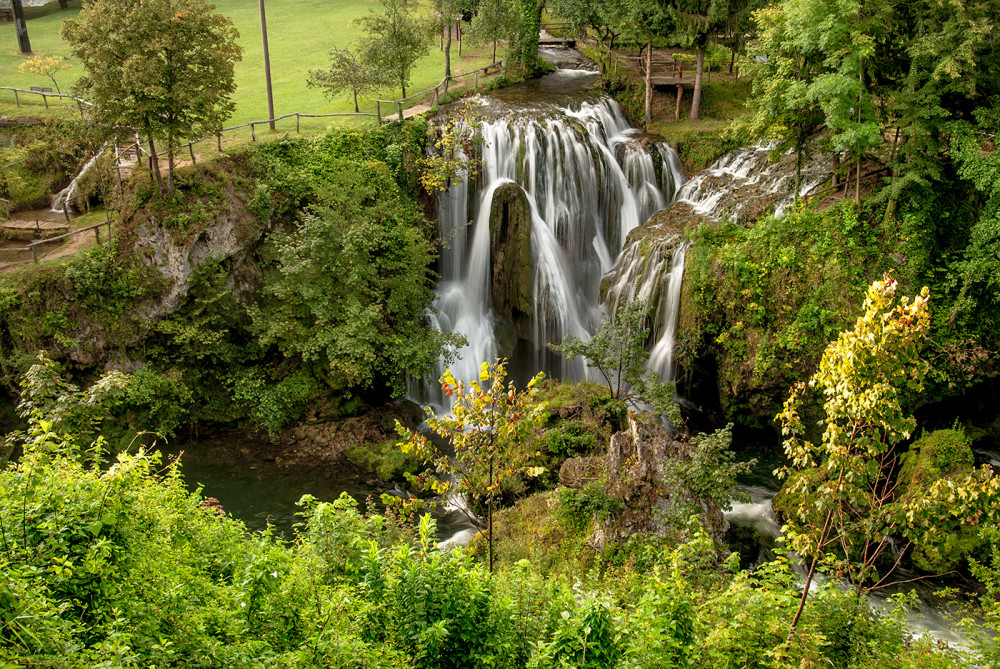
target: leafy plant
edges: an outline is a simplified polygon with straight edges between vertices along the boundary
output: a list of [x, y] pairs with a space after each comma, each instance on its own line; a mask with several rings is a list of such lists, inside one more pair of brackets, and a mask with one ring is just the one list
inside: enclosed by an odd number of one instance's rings
[[493, 510], [505, 484], [523, 473], [540, 473], [525, 469], [523, 464], [527, 456], [523, 447], [533, 428], [541, 427], [546, 418], [544, 405], [532, 401], [536, 385], [544, 375], [540, 373], [531, 380], [523, 391], [518, 390], [512, 381], [507, 382], [506, 360], [498, 360], [493, 363], [482, 362], [479, 380], [470, 382], [468, 387], [448, 371], [440, 379], [446, 395], [453, 398], [450, 414], [445, 417], [437, 416], [429, 407], [427, 423], [431, 430], [449, 441], [454, 451], [454, 457], [441, 453], [422, 435], [404, 428], [397, 421], [396, 430], [405, 440], [398, 445], [405, 453], [412, 454], [433, 465], [440, 479], [431, 481], [431, 489], [440, 494], [446, 494], [453, 489], [466, 493], [475, 500], [485, 502], [487, 517], [485, 524], [473, 516], [474, 521], [488, 532], [489, 569], [493, 571]]

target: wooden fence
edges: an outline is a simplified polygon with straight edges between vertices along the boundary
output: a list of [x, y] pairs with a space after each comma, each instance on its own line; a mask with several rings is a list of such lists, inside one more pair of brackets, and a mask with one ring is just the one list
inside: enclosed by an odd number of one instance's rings
[[435, 86], [403, 98], [392, 100], [375, 99], [376, 105], [376, 113], [381, 124], [383, 120], [381, 103], [396, 105], [398, 110], [398, 119], [403, 120], [403, 103], [409, 100], [422, 97], [430, 93], [434, 93], [434, 104], [438, 105], [441, 93], [447, 94], [449, 82], [453, 80], [458, 80], [470, 75], [474, 77], [473, 90], [478, 90], [479, 84], [479, 74], [489, 75], [491, 70], [498, 73], [503, 64], [500, 60], [483, 67], [461, 74], [446, 76]]
[[37, 240], [29, 243], [24, 247], [0, 248], [0, 252], [22, 252], [29, 251], [35, 264], [39, 262], [37, 251], [38, 246], [74, 236], [81, 233], [93, 230], [98, 244], [102, 243], [100, 232], [100, 228], [106, 226], [108, 229], [107, 233], [109, 241], [111, 236], [111, 220], [107, 221], [75, 230], [64, 234], [44, 239]]
[[84, 105], [89, 107], [94, 105], [87, 101], [68, 94], [54, 93], [50, 91], [40, 90], [24, 89], [12, 87], [0, 87], [0, 90], [8, 90], [14, 92], [15, 105], [20, 108], [21, 104], [20, 95], [25, 94], [42, 96], [46, 108], [49, 109], [49, 98], [63, 98], [73, 100], [76, 104], [81, 114], [85, 113], [83, 109]]

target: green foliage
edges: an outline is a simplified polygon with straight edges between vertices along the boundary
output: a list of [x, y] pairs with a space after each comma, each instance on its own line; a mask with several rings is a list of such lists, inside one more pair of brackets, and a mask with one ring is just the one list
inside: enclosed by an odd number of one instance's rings
[[[84, 390], [66, 380], [55, 362], [40, 353], [35, 364], [27, 371], [21, 382], [22, 389], [18, 409], [20, 416], [30, 422], [39, 421], [41, 416], [47, 417], [46, 428], [61, 434], [71, 434], [76, 438], [89, 440], [95, 436], [101, 423], [116, 406], [122, 403], [130, 389], [131, 380], [120, 372], [108, 372], [97, 382]], [[23, 434], [15, 433], [11, 437], [19, 441], [25, 438]]]
[[[576, 582], [541, 575], [526, 560], [489, 575], [463, 551], [440, 551], [435, 545], [433, 520], [424, 515], [415, 533], [390, 515], [363, 515], [348, 495], [328, 504], [307, 496], [302, 501], [304, 523], [294, 543], [281, 542], [268, 532], [256, 536], [185, 489], [177, 463], [164, 468], [155, 453], [122, 453], [110, 467], [83, 464], [85, 452], [74, 435], [55, 434], [46, 420], [32, 418], [22, 459], [0, 472], [0, 661], [10, 664], [58, 665], [72, 669], [99, 666], [306, 668], [332, 667], [401, 668], [623, 667], [629, 669], [740, 666], [950, 666], [994, 658], [992, 642], [980, 655], [942, 652], [925, 643], [905, 641], [901, 608], [882, 615], [832, 582], [818, 587], [795, 644], [786, 644], [782, 622], [796, 605], [798, 578], [783, 559], [735, 576], [717, 565], [712, 539], [697, 531], [688, 543], [659, 553], [644, 573], [626, 564], [604, 576], [590, 575]], [[100, 455], [100, 439], [88, 451]]]
[[105, 312], [121, 317], [134, 308], [135, 304], [151, 297], [157, 293], [150, 268], [140, 263], [113, 241], [102, 245], [98, 245], [75, 255], [66, 269], [66, 275], [76, 292], [78, 301], [91, 312]]
[[685, 491], [688, 497], [676, 503], [671, 511], [681, 519], [686, 519], [701, 512], [703, 505], [711, 505], [723, 511], [731, 509], [733, 500], [743, 501], [737, 491], [737, 478], [748, 473], [757, 461], [737, 462], [730, 448], [732, 437], [732, 423], [710, 434], [701, 433], [691, 437], [684, 450], [663, 462], [662, 484], [667, 491]]
[[65, 21], [60, 34], [73, 46], [73, 53], [88, 73], [75, 84], [76, 91], [93, 98], [95, 122], [110, 128], [132, 127], [144, 134], [152, 145], [154, 139], [166, 139], [169, 163], [168, 192], [173, 192], [173, 146], [179, 140], [200, 137], [219, 129], [236, 107], [230, 98], [235, 91], [234, 63], [241, 59], [242, 50], [237, 42], [238, 33], [229, 17], [213, 12], [214, 6], [200, 0], [163, 0], [145, 3], [140, 11], [132, 3], [118, 0], [104, 0], [84, 6], [77, 18]]
[[527, 666], [531, 669], [545, 669], [561, 667], [576, 667], [580, 669], [611, 669], [616, 666], [620, 653], [617, 642], [617, 636], [609, 605], [597, 599], [588, 599], [572, 610], [561, 612], [561, 621], [550, 639], [539, 644], [538, 651]]
[[379, 164], [356, 165], [338, 160], [328, 189], [319, 194], [323, 201], [304, 216], [294, 233], [273, 235], [274, 270], [266, 275], [260, 303], [250, 308], [251, 328], [261, 346], [275, 346], [288, 361], [295, 361], [335, 391], [385, 386], [397, 395], [403, 392], [406, 375], [419, 376], [434, 365], [447, 338], [432, 330], [424, 320], [424, 310], [433, 295], [429, 267], [434, 251], [422, 231], [423, 217], [414, 205], [400, 195], [387, 167]]
[[543, 437], [536, 442], [536, 446], [543, 448], [547, 454], [563, 459], [585, 455], [593, 451], [597, 446], [597, 442], [593, 433], [584, 424], [577, 422], [565, 422], [558, 427], [546, 432]]
[[[792, 466], [781, 469], [782, 475], [819, 466], [826, 476], [797, 476], [792, 491], [810, 504], [787, 518], [786, 531], [791, 546], [800, 554], [813, 557], [813, 565], [836, 550], [835, 568], [856, 583], [859, 590], [884, 585], [900, 562], [883, 566], [878, 559], [889, 547], [888, 537], [899, 536], [905, 541], [896, 550], [914, 545], [937, 561], [956, 548], [955, 534], [961, 525], [995, 524], [1000, 514], [1000, 481], [987, 466], [954, 479], [940, 478], [931, 485], [902, 489], [893, 472], [896, 445], [909, 437], [916, 420], [904, 410], [909, 395], [921, 390], [926, 368], [918, 358], [921, 341], [930, 325], [927, 288], [911, 301], [905, 297], [896, 302], [896, 282], [888, 277], [870, 286], [862, 312], [853, 329], [845, 331], [827, 349], [810, 385], [819, 389], [824, 402], [823, 436], [819, 445], [807, 440], [800, 413], [806, 384], [796, 385], [778, 418], [785, 438], [784, 447]], [[826, 517], [821, 524], [816, 522], [817, 515]], [[808, 581], [802, 599], [808, 594]]]
[[562, 487], [557, 490], [557, 498], [558, 502], [555, 513], [560, 522], [571, 531], [579, 533], [587, 530], [593, 520], [603, 521], [624, 508], [622, 501], [605, 492], [603, 481], [593, 481], [581, 488], [572, 488]]
[[382, 481], [404, 481], [406, 474], [414, 475], [420, 472], [421, 463], [412, 457], [408, 456], [399, 449], [394, 439], [378, 443], [365, 443], [352, 446], [344, 454], [351, 463], [374, 474]]
[[413, 15], [413, 5], [404, 0], [380, 0], [383, 9], [381, 13], [372, 10], [369, 15], [356, 20], [356, 24], [364, 29], [366, 37], [362, 39], [360, 47], [364, 60], [380, 71], [380, 76], [399, 85], [402, 93], [402, 97], [406, 97], [406, 90], [414, 64], [422, 56], [428, 52], [429, 39], [422, 27]]
[[601, 325], [588, 341], [584, 342], [572, 335], [568, 336], [561, 345], [550, 345], [551, 349], [571, 359], [580, 356], [587, 358], [588, 366], [598, 370], [610, 389], [612, 397], [616, 402], [637, 405], [640, 401], [648, 404], [660, 415], [664, 416], [674, 424], [678, 424], [681, 418], [679, 409], [673, 400], [674, 390], [673, 384], [660, 381], [659, 375], [648, 370], [644, 366], [650, 354], [643, 348], [649, 333], [644, 326], [646, 306], [636, 301], [619, 306], [612, 321], [602, 314]]

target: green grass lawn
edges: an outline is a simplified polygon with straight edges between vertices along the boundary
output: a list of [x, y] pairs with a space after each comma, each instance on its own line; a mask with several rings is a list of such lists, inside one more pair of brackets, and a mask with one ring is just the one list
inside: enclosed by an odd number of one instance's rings
[[[320, 90], [306, 87], [308, 70], [325, 67], [330, 48], [350, 45], [361, 36], [362, 30], [351, 25], [352, 20], [380, 7], [376, 0], [282, 0], [266, 6], [275, 116], [296, 112], [318, 114], [354, 111], [349, 92], [329, 101]], [[247, 0], [216, 0], [217, 11], [229, 15], [240, 32], [244, 58], [237, 66], [236, 112], [226, 125], [234, 125], [268, 118], [264, 79], [263, 52], [257, 3]], [[64, 55], [73, 66], [55, 76], [64, 91], [82, 75], [82, 69], [71, 57], [69, 45], [59, 38], [60, 22], [78, 15], [79, 3], [73, 0], [70, 10], [60, 10], [55, 2], [38, 9], [26, 9], [28, 30], [32, 48], [37, 52]], [[21, 73], [17, 67], [25, 58], [18, 54], [13, 23], [0, 23], [0, 86], [27, 88], [31, 86], [52, 86], [51, 82], [43, 77]], [[437, 84], [444, 75], [444, 56], [434, 40], [426, 56], [415, 66], [407, 92], [411, 94]], [[490, 62], [490, 49], [463, 48], [463, 58], [459, 61], [455, 43], [452, 52], [453, 72], [465, 72]], [[0, 112], [13, 116], [32, 116], [31, 108], [22, 107], [12, 113], [14, 98], [10, 91], [0, 91]], [[302, 119], [302, 132], [321, 131], [330, 125], [331, 119]], [[295, 132], [295, 121], [291, 118], [279, 125], [278, 132]], [[372, 97], [395, 98], [401, 94], [398, 89], [383, 91]], [[365, 96], [360, 110], [374, 113], [376, 105]], [[41, 98], [31, 95], [34, 105], [41, 106]]]

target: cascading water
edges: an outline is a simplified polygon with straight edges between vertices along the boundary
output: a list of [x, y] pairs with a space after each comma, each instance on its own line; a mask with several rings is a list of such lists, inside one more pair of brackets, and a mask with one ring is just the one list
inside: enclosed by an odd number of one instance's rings
[[831, 154], [819, 152], [804, 156], [798, 193], [795, 188], [797, 155], [792, 150], [781, 154], [777, 160], [773, 160], [774, 144], [759, 144], [753, 147], [731, 151], [683, 185], [675, 200], [689, 205], [695, 214], [721, 219], [727, 217], [737, 222], [750, 222], [761, 214], [773, 211], [780, 213], [794, 202], [796, 195], [803, 196], [831, 177], [833, 170], [833, 159]]
[[87, 174], [103, 153], [108, 144], [105, 143], [98, 152], [86, 162], [80, 171], [72, 180], [68, 186], [53, 196], [51, 211], [57, 213], [69, 214], [72, 210], [71, 203], [77, 192], [79, 180]]
[[[469, 343], [457, 353], [461, 358], [448, 366], [457, 378], [476, 379], [480, 363], [500, 355], [521, 357], [520, 366], [571, 379], [581, 378], [585, 372], [582, 360], [566, 361], [552, 355], [545, 347], [570, 335], [586, 339], [599, 322], [599, 278], [610, 269], [627, 234], [670, 203], [683, 178], [675, 152], [665, 144], [654, 145], [652, 152], [642, 145], [613, 100], [603, 99], [567, 108], [549, 109], [544, 115], [496, 118], [482, 123], [481, 167], [476, 174], [466, 174], [439, 197], [439, 229], [445, 244], [441, 259], [441, 276], [433, 318], [440, 330], [461, 333]], [[508, 208], [496, 203], [524, 196], [528, 213], [516, 229], [530, 232], [530, 266], [507, 267], [500, 271], [531, 273], [529, 315], [514, 324], [510, 313], [499, 313], [494, 304], [495, 249], [491, 249], [491, 229]], [[420, 394], [423, 401], [441, 406], [444, 400], [433, 392]], [[473, 195], [470, 185], [481, 185]], [[511, 185], [520, 191], [511, 196]]]

